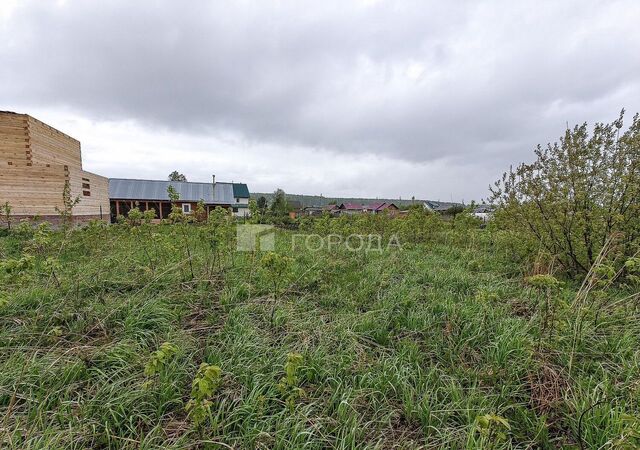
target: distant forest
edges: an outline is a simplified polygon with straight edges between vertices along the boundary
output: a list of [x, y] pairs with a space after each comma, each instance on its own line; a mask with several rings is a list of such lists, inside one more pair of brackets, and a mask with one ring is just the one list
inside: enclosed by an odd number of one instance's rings
[[[355, 198], [333, 197], [328, 197], [311, 195], [291, 194], [287, 193], [286, 197], [288, 201], [300, 201], [303, 207], [312, 206], [323, 206], [334, 203], [338, 204], [345, 203], [367, 204], [374, 202], [391, 202], [399, 206], [408, 206], [413, 203], [420, 204], [426, 200], [418, 199], [402, 199], [380, 198]], [[273, 193], [251, 193], [251, 198], [256, 199], [256, 200], [263, 195], [270, 204], [274, 195]]]

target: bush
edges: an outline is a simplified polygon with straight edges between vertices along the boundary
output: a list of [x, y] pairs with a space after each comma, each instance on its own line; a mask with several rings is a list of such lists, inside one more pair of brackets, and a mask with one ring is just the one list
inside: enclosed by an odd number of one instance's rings
[[530, 164], [522, 164], [515, 170], [505, 173], [492, 190], [492, 201], [500, 207], [493, 218], [497, 227], [533, 238], [548, 253], [555, 256], [559, 263], [572, 275], [585, 274], [594, 263], [600, 251], [612, 236], [616, 236], [619, 244], [615, 256], [630, 256], [638, 250], [640, 242], [640, 120], [637, 114], [628, 130], [620, 136], [624, 111], [617, 120], [609, 124], [597, 123], [590, 135], [585, 124], [567, 130], [560, 142], [543, 148], [539, 145], [535, 152], [537, 160]]

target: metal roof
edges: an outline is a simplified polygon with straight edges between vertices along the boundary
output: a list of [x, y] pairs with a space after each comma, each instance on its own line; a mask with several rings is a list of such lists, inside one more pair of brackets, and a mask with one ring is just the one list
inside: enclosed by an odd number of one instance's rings
[[134, 200], [169, 201], [167, 190], [169, 185], [173, 186], [179, 195], [179, 199], [183, 201], [197, 202], [202, 200], [207, 204], [235, 204], [233, 183], [215, 182], [215, 189], [213, 183], [191, 182], [183, 182], [152, 180], [145, 180], [113, 178], [109, 180], [109, 196], [111, 199]]
[[424, 205], [430, 209], [436, 211], [445, 211], [451, 208], [456, 207], [465, 206], [459, 203], [450, 202], [446, 202], [432, 201], [428, 200], [424, 202]]
[[495, 211], [495, 207], [491, 205], [480, 205], [476, 206], [473, 212], [476, 213], [492, 213]]
[[248, 188], [246, 184], [240, 183], [232, 183], [233, 185], [233, 193], [234, 197], [239, 198], [249, 198], [250, 196]]
[[364, 210], [365, 206], [361, 204], [351, 203], [342, 203], [339, 207], [339, 209], [354, 210]]

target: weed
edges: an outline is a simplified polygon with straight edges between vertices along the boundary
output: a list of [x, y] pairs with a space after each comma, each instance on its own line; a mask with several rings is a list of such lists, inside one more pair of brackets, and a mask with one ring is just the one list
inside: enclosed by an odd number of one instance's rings
[[208, 418], [211, 417], [212, 397], [220, 386], [222, 379], [222, 371], [220, 367], [205, 363], [201, 363], [192, 383], [191, 397], [185, 407], [186, 411], [197, 428]]
[[8, 203], [10, 202], [5, 202], [4, 204], [0, 204], [0, 215], [5, 223], [9, 231], [11, 230], [12, 220], [12, 206]]
[[614, 447], [625, 450], [640, 449], [640, 417], [624, 414], [621, 418], [623, 425], [620, 436], [614, 441]]
[[267, 274], [273, 287], [272, 294], [273, 298], [270, 316], [270, 324], [273, 329], [274, 323], [274, 319], [281, 286], [286, 280], [286, 275], [291, 263], [291, 258], [274, 252], [268, 252], [262, 259], [261, 263], [263, 268]]
[[73, 213], [73, 209], [80, 201], [79, 197], [72, 198], [71, 193], [71, 189], [70, 185], [68, 181], [66, 181], [63, 189], [62, 196], [62, 208], [56, 207], [55, 209], [59, 216], [60, 216], [60, 220], [63, 230], [68, 230], [71, 225], [72, 221]]
[[304, 390], [299, 387], [299, 380], [298, 373], [299, 369], [302, 364], [304, 359], [302, 355], [298, 353], [289, 353], [287, 356], [287, 361], [284, 366], [285, 376], [280, 381], [278, 385], [278, 390], [285, 400], [285, 402], [290, 411], [294, 409], [296, 400], [304, 396]]
[[[581, 287], [573, 282], [536, 277], [523, 282], [528, 263], [512, 259], [499, 249], [499, 233], [491, 230], [455, 230], [437, 217], [416, 210], [399, 219], [369, 217], [307, 220], [306, 228], [324, 227], [326, 232], [399, 233], [403, 250], [354, 254], [342, 248], [292, 251], [290, 231], [277, 230], [275, 253], [234, 252], [234, 221], [225, 210], [213, 211], [206, 223], [98, 225], [60, 231], [13, 225], [0, 242], [0, 448], [198, 448], [206, 445], [237, 448], [559, 448], [583, 443], [585, 448], [633, 447], [640, 388], [637, 379], [640, 337], [633, 262], [602, 260], [616, 269], [616, 278], [600, 284], [609, 270], [600, 270]], [[541, 348], [547, 294], [552, 307]], [[405, 219], [421, 232], [404, 245], [411, 232]], [[489, 412], [507, 421], [509, 427], [493, 417], [479, 419]], [[583, 326], [578, 334], [573, 326], [578, 314]], [[576, 297], [574, 308], [565, 307], [565, 299]], [[595, 322], [597, 304], [606, 309]], [[588, 410], [602, 398], [613, 399]], [[481, 261], [481, 270], [467, 263]], [[271, 311], [278, 317], [266, 324]]]
[[557, 298], [558, 291], [560, 288], [560, 282], [554, 276], [547, 274], [539, 274], [525, 278], [525, 283], [532, 287], [537, 292], [539, 301], [542, 305], [541, 324], [541, 328], [540, 337], [538, 341], [538, 348], [539, 350], [546, 333], [552, 335], [556, 309], [558, 305]]
[[486, 448], [492, 449], [498, 444], [507, 440], [507, 431], [511, 430], [511, 426], [506, 418], [493, 414], [488, 414], [477, 417], [476, 422], [476, 431], [485, 438], [489, 445]]
[[145, 376], [152, 377], [162, 372], [169, 361], [176, 353], [178, 349], [173, 343], [165, 342], [160, 345], [159, 349], [153, 352], [150, 357], [149, 360], [145, 366], [144, 371]]

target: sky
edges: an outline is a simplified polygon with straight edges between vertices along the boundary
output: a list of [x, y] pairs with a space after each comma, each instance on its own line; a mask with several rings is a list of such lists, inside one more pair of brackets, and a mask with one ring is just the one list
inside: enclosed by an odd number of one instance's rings
[[346, 197], [351, 196], [465, 201], [486, 199], [489, 186], [512, 165], [533, 160], [535, 145], [556, 141], [570, 125], [613, 121], [625, 107], [629, 121], [640, 108], [640, 2], [636, 0], [606, 1], [364, 1], [238, 0], [234, 1], [112, 0], [0, 0], [0, 109], [29, 114], [82, 141], [84, 169], [109, 177], [164, 179], [175, 169], [185, 174], [190, 181], [227, 181], [246, 182], [252, 192], [270, 192], [279, 187], [290, 193]]

